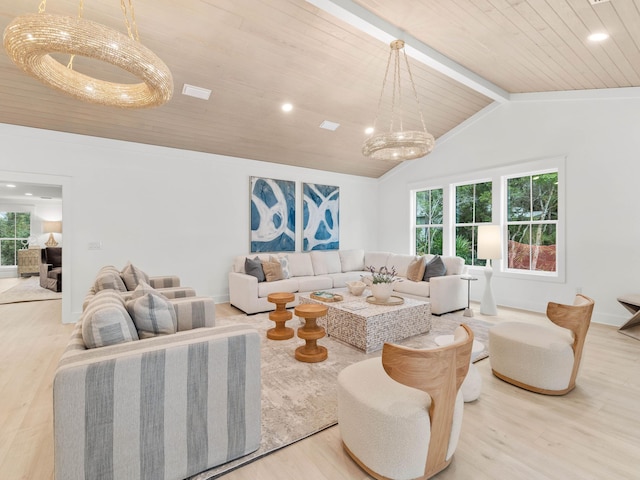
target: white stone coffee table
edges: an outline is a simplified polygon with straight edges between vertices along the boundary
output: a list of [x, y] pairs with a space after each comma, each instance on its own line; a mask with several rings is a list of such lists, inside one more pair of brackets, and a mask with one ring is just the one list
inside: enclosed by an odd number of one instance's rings
[[318, 324], [324, 327], [330, 337], [347, 343], [367, 353], [380, 350], [385, 342], [397, 342], [409, 337], [429, 332], [431, 325], [431, 312], [430, 303], [405, 297], [402, 305], [377, 305], [366, 302], [366, 297], [371, 294], [369, 290], [365, 290], [361, 296], [355, 296], [349, 293], [347, 289], [333, 289], [327, 291], [341, 294], [345, 300], [338, 302], [324, 302], [312, 298], [308, 295], [299, 295], [299, 303], [320, 303], [328, 307], [327, 317], [318, 318]]

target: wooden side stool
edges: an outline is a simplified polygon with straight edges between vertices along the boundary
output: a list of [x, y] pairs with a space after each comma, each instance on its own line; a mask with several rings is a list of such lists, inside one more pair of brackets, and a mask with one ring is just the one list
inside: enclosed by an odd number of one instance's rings
[[286, 310], [286, 304], [294, 301], [296, 296], [292, 293], [273, 293], [268, 295], [267, 300], [271, 303], [276, 303], [276, 310], [269, 313], [269, 319], [275, 322], [276, 326], [268, 330], [266, 335], [268, 339], [277, 340], [284, 340], [292, 338], [294, 335], [294, 329], [285, 326], [286, 321], [292, 319], [292, 313]]
[[317, 304], [301, 304], [295, 307], [295, 315], [305, 319], [305, 324], [298, 328], [297, 334], [299, 338], [305, 340], [305, 344], [297, 348], [295, 352], [295, 358], [299, 361], [310, 363], [314, 363], [323, 361], [327, 359], [328, 355], [326, 347], [317, 345], [317, 340], [325, 336], [325, 329], [316, 323], [316, 319], [326, 315], [328, 311], [328, 306]]

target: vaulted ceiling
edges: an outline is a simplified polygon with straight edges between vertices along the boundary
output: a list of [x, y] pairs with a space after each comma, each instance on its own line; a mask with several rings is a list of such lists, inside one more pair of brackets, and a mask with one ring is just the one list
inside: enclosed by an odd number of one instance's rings
[[[0, 54], [0, 122], [73, 133], [239, 157], [377, 178], [396, 166], [396, 162], [374, 161], [361, 155], [364, 129], [374, 122], [391, 38], [405, 38], [419, 99], [427, 128], [437, 139], [494, 102], [508, 102], [510, 94], [640, 86], [640, 2], [631, 0], [591, 1], [585, 0], [396, 0], [135, 0], [133, 4], [141, 42], [155, 52], [172, 70], [175, 88], [172, 100], [164, 106], [149, 109], [127, 110], [84, 103], [50, 89], [21, 71], [4, 53]], [[126, 33], [119, 1], [84, 1], [84, 17]], [[90, 59], [75, 58], [74, 69], [92, 76], [116, 82], [136, 82], [130, 75]], [[0, 26], [2, 30], [18, 15], [37, 12], [41, 0], [5, 1], [0, 4]], [[47, 0], [45, 12], [76, 16], [78, 0]], [[180, 94], [185, 83], [213, 90], [207, 101]], [[605, 30], [611, 37], [599, 44], [588, 41], [588, 34]], [[318, 128], [325, 119], [341, 125], [335, 132]], [[406, 119], [408, 126], [419, 127], [419, 118], [415, 114]], [[294, 105], [292, 112], [284, 113], [279, 107], [287, 101]]]

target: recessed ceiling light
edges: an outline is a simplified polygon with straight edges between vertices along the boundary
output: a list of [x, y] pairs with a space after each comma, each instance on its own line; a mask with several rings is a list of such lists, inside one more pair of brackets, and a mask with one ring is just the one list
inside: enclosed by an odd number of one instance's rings
[[292, 111], [293, 107], [293, 105], [289, 103], [286, 103], [281, 106], [283, 107], [281, 107], [284, 112], [288, 112]]
[[183, 84], [182, 94], [185, 95], [205, 100], [207, 100], [210, 98], [211, 90], [204, 88], [191, 85], [187, 84]]
[[367, 127], [365, 130], [365, 134], [369, 134], [368, 135], [373, 133], [374, 132], [374, 128], [372, 127]]
[[326, 129], [331, 131], [335, 131], [340, 125], [340, 124], [333, 122], [325, 120], [320, 124], [320, 128]]
[[32, 193], [27, 193], [29, 192], [25, 193], [25, 196], [32, 196]]
[[6, 187], [9, 188], [16, 188], [16, 185], [12, 184], [6, 184]]
[[588, 40], [594, 42], [598, 42], [603, 41], [609, 38], [609, 34], [608, 34], [604, 32], [595, 32], [597, 33], [593, 33], [588, 36]]

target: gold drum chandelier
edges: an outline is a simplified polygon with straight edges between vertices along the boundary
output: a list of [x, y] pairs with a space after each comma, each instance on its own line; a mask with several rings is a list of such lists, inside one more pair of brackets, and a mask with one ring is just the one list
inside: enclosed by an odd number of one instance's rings
[[[378, 104], [378, 110], [374, 127], [375, 133], [376, 124], [380, 115], [382, 102], [391, 64], [391, 60], [393, 56], [393, 88], [391, 96], [390, 126], [388, 132], [374, 134], [365, 141], [362, 150], [363, 155], [378, 160], [398, 161], [415, 159], [425, 156], [433, 150], [435, 143], [434, 136], [427, 132], [417, 93], [404, 47], [404, 40], [394, 40], [390, 45], [390, 50], [381, 92]], [[404, 130], [403, 119], [402, 90], [400, 71], [401, 67], [401, 51], [403, 56], [422, 126], [422, 130]]]
[[[132, 19], [129, 23], [125, 2], [120, 0], [129, 36], [105, 26], [82, 18], [83, 4], [81, 0], [78, 17], [72, 17], [45, 13], [46, 0], [42, 0], [38, 13], [22, 15], [14, 19], [4, 31], [3, 44], [10, 58], [23, 70], [51, 87], [81, 100], [104, 105], [126, 108], [140, 108], [158, 106], [169, 101], [173, 93], [173, 81], [171, 73], [165, 63], [139, 41], [132, 0], [128, 0]], [[73, 59], [76, 55], [94, 59], [111, 64], [134, 75], [142, 83], [115, 83], [95, 78], [73, 70]], [[65, 66], [50, 55], [55, 53], [72, 55], [69, 64]]]

